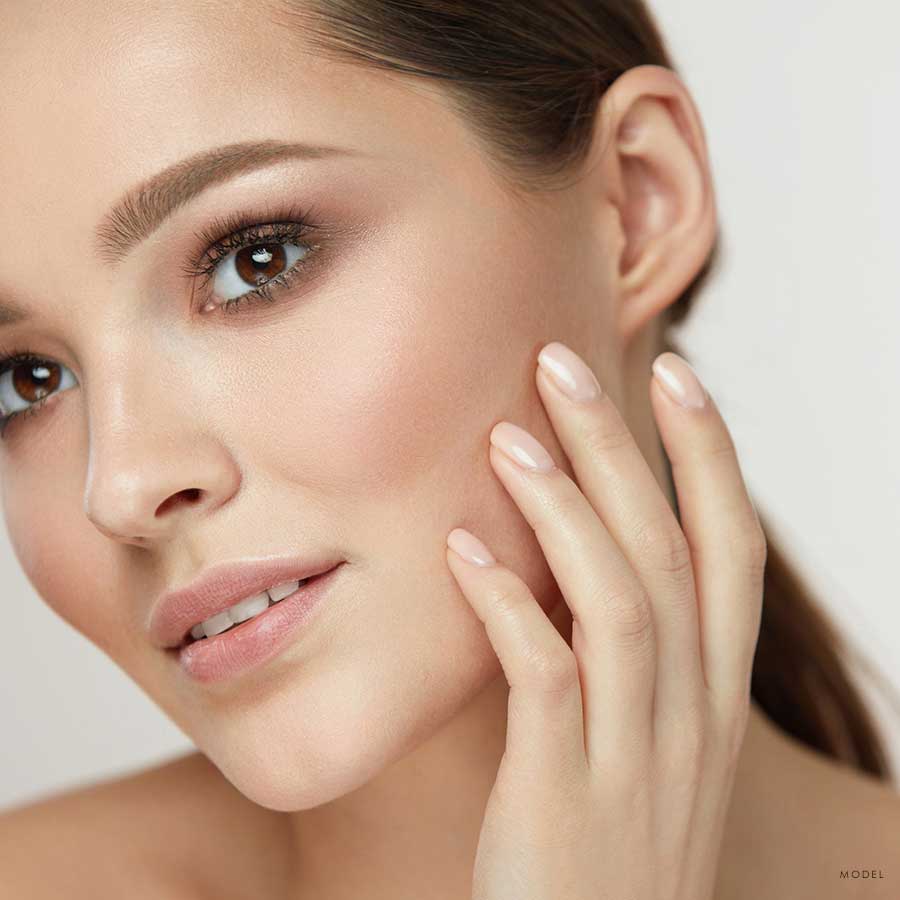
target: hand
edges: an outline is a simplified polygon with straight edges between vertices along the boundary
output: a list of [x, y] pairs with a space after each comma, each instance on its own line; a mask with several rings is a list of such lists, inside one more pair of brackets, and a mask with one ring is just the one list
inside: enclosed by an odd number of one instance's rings
[[[678, 406], [655, 377], [651, 382], [651, 402], [675, 481], [681, 526], [613, 402], [605, 392], [580, 401], [569, 399], [540, 365], [536, 385], [579, 484], [574, 483], [529, 433], [505, 421], [491, 431], [490, 460], [498, 476], [533, 529], [573, 619], [571, 649], [518, 575], [494, 560], [486, 547], [461, 528], [448, 534], [447, 561], [464, 594], [483, 623], [510, 686], [505, 750], [487, 804], [474, 864], [472, 900], [709, 900], [713, 895], [723, 829], [749, 709], [751, 671], [761, 616], [766, 540], [741, 475], [732, 439], [710, 395], [698, 384], [686, 394], [704, 405]], [[586, 395], [596, 380], [581, 358], [556, 341], [543, 349], [540, 359]], [[655, 362], [680, 375], [692, 372], [678, 355], [665, 353]], [[475, 551], [474, 565], [451, 548]]]

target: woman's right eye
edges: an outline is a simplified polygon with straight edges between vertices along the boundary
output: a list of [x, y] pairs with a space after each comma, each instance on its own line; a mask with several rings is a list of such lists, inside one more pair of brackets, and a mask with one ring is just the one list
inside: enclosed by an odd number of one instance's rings
[[0, 437], [11, 419], [23, 414], [31, 414], [49, 397], [55, 392], [76, 385], [77, 381], [68, 367], [37, 356], [27, 351], [14, 353], [0, 360]]

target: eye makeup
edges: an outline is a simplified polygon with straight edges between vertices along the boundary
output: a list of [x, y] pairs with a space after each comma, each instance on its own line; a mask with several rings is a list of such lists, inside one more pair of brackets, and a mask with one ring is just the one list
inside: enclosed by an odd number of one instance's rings
[[[307, 208], [289, 203], [268, 211], [263, 218], [249, 207], [222, 217], [214, 217], [209, 224], [193, 235], [195, 248], [179, 271], [191, 281], [191, 309], [207, 316], [221, 309], [222, 314], [233, 315], [245, 306], [274, 304], [284, 292], [304, 278], [309, 278], [323, 264], [328, 236], [341, 229], [320, 222], [314, 206]], [[238, 296], [218, 302], [210, 295], [209, 286], [222, 263], [232, 255], [250, 249], [274, 259], [271, 250], [293, 244], [307, 252], [282, 272], [265, 279]], [[60, 368], [59, 364], [26, 348], [18, 347], [7, 351], [0, 350], [0, 397], [7, 390], [3, 379], [11, 381], [9, 389], [15, 391], [17, 382], [21, 385], [40, 370], [39, 379]], [[0, 440], [4, 439], [7, 426], [12, 420], [36, 414], [53, 392], [36, 383], [34, 392], [43, 395], [30, 405], [0, 417]], [[309, 235], [316, 235], [315, 240], [303, 240]]]
[[[224, 313], [234, 313], [242, 303], [273, 302], [280, 290], [291, 284], [313, 261], [322, 250], [322, 245], [300, 239], [322, 230], [312, 206], [308, 212], [299, 206], [290, 205], [280, 212], [276, 210], [268, 214], [273, 221], [260, 223], [257, 215], [247, 209], [221, 218], [217, 217], [207, 226], [195, 235], [195, 243], [199, 250], [180, 271], [192, 280], [192, 308], [205, 313], [221, 307]], [[249, 287], [245, 293], [217, 304], [208, 295], [208, 287], [221, 263], [233, 253], [240, 253], [247, 249], [265, 250], [268, 246], [290, 244], [304, 247], [308, 252], [285, 271], [267, 279], [256, 287]], [[195, 304], [193, 297], [198, 290], [201, 296], [200, 304]]]

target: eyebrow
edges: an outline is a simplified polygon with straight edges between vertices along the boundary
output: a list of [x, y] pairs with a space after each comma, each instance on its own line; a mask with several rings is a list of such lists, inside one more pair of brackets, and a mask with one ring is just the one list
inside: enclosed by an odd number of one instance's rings
[[[177, 162], [141, 182], [121, 196], [101, 220], [94, 232], [94, 251], [99, 259], [110, 267], [117, 267], [133, 249], [155, 231], [172, 214], [210, 187], [275, 162], [292, 158], [307, 161], [344, 156], [366, 156], [363, 151], [351, 148], [274, 140], [233, 143], [201, 151]], [[0, 300], [0, 327], [17, 323], [30, 318], [30, 311], [14, 302]]]
[[173, 164], [134, 187], [121, 197], [99, 223], [94, 233], [94, 248], [98, 258], [111, 267], [117, 266], [133, 248], [155, 231], [171, 214], [210, 187], [280, 160], [297, 158], [309, 161], [338, 156], [363, 156], [361, 151], [349, 148], [272, 140], [234, 143], [202, 151]]

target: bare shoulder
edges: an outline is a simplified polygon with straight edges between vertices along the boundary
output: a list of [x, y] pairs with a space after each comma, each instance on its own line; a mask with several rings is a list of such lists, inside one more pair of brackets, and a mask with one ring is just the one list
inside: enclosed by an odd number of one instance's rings
[[794, 741], [794, 748], [807, 763], [806, 789], [815, 796], [811, 811], [817, 821], [813, 829], [819, 836], [817, 843], [824, 881], [820, 895], [825, 900], [894, 900], [899, 896], [897, 885], [900, 878], [897, 849], [900, 832], [900, 787], [851, 765], [825, 756]]
[[[0, 898], [27, 896], [36, 898], [62, 896], [76, 898], [102, 895], [106, 889], [111, 897], [129, 872], [133, 873], [134, 896], [159, 896], [163, 887], [172, 898], [191, 897], [192, 877], [179, 862], [184, 850], [177, 838], [185, 822], [182, 812], [185, 806], [177, 787], [201, 769], [199, 754], [189, 754], [149, 768], [56, 793], [0, 814]], [[172, 843], [162, 839], [167, 834]]]
[[807, 745], [786, 732], [753, 704], [744, 745], [740, 758], [723, 843], [716, 894], [717, 900], [755, 900], [760, 897], [789, 897], [793, 900], [897, 900], [900, 877], [897, 853], [897, 836], [900, 832], [900, 792], [894, 784]]
[[220, 885], [229, 883], [229, 898], [253, 897], [252, 888], [259, 890], [260, 864], [263, 872], [278, 873], [284, 834], [277, 814], [249, 802], [231, 786], [202, 753], [193, 752], [142, 770], [96, 782], [47, 797], [0, 813], [0, 900], [23, 897], [112, 898], [200, 900], [217, 896]]
[[861, 900], [894, 900], [899, 896], [900, 868], [898, 850], [900, 846], [900, 789], [895, 785], [855, 769], [838, 765], [839, 774], [834, 796], [837, 809], [841, 810], [844, 821], [840, 827], [843, 843], [837, 843], [834, 860], [838, 864], [837, 883], [831, 895], [836, 900], [850, 898]]

